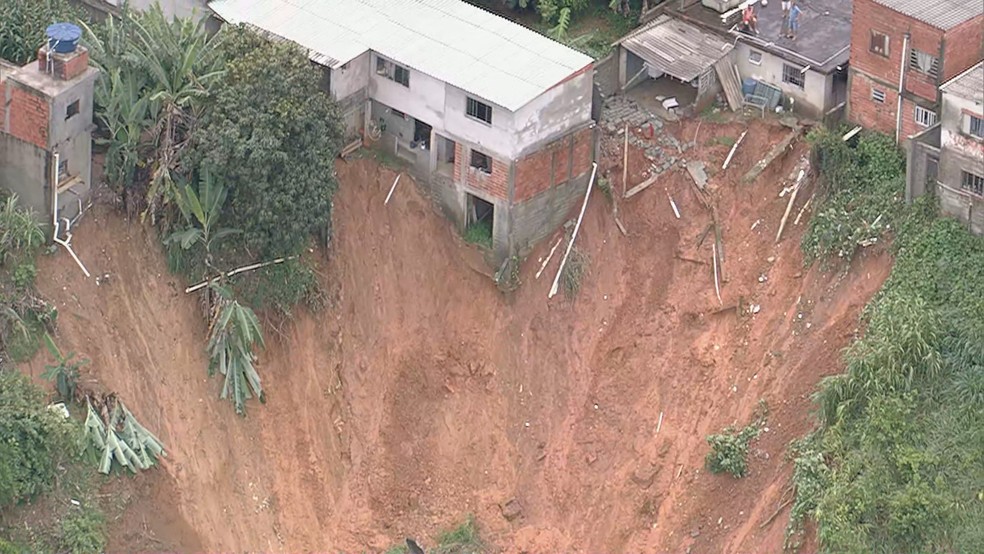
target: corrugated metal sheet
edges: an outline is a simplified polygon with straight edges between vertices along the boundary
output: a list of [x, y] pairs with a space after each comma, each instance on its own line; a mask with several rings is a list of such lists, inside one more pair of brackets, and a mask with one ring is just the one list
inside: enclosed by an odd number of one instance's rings
[[703, 31], [697, 27], [662, 14], [646, 26], [622, 39], [619, 44], [641, 58], [652, 67], [686, 82], [690, 82], [707, 70], [717, 61], [729, 53], [733, 48], [733, 44], [712, 33]]
[[947, 30], [979, 15], [984, 14], [984, 2], [980, 0], [873, 0], [877, 3], [940, 29]]
[[368, 50], [452, 85], [513, 112], [591, 63], [591, 58], [535, 32], [459, 0], [214, 0], [208, 5], [224, 20], [231, 23], [246, 23], [274, 35], [294, 42], [309, 50], [311, 59], [336, 69]]
[[959, 97], [979, 103], [984, 103], [984, 62], [981, 62], [972, 68], [955, 77], [940, 87], [945, 94], [952, 94]]

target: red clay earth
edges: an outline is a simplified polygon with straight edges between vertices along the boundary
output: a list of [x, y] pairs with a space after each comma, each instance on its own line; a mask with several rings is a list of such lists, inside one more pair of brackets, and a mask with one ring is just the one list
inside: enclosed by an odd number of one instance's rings
[[[740, 184], [740, 178], [787, 130], [756, 119], [727, 172], [718, 171], [729, 147], [703, 145], [713, 135], [737, 136], [743, 125], [703, 123], [697, 147], [683, 156], [708, 162], [722, 221], [725, 252], [722, 304], [714, 296], [709, 240], [698, 250], [696, 240], [709, 221], [685, 172], [675, 168], [651, 188], [619, 204], [627, 238], [614, 225], [609, 202], [593, 193], [577, 244], [591, 261], [576, 300], [546, 299], [560, 256], [558, 252], [539, 281], [533, 277], [557, 236], [543, 242], [522, 266], [520, 289], [505, 296], [464, 262], [470, 249], [405, 176], [388, 206], [383, 203], [395, 173], [366, 159], [339, 163], [332, 252], [321, 265], [331, 304], [319, 314], [300, 311], [283, 340], [271, 339], [259, 358], [268, 403], [251, 402], [246, 420], [218, 397], [219, 379], [206, 377], [205, 326], [197, 301], [168, 270], [153, 233], [108, 206], [96, 206], [77, 227], [73, 244], [94, 277], [87, 280], [65, 252], [42, 259], [38, 286], [59, 308], [59, 344], [92, 360], [86, 375], [119, 394], [140, 420], [164, 440], [170, 456], [145, 479], [148, 485], [113, 529], [111, 550], [241, 552], [382, 551], [410, 536], [433, 546], [436, 535], [473, 513], [492, 552], [779, 552], [789, 508], [763, 529], [760, 525], [776, 510], [792, 470], [784, 455], [786, 444], [812, 426], [810, 395], [820, 378], [843, 370], [840, 353], [857, 333], [859, 311], [886, 278], [892, 262], [884, 252], [866, 252], [843, 274], [804, 268], [798, 242], [805, 226], [790, 224], [780, 245], [773, 240], [788, 199], [777, 196], [806, 147], [798, 142], [753, 184]], [[753, 445], [749, 475], [741, 480], [705, 472], [706, 436], [732, 423], [746, 424], [760, 398], [771, 408], [766, 431]], [[647, 162], [633, 152], [630, 184], [638, 183]], [[669, 126], [681, 140], [691, 140], [696, 121]], [[499, 506], [514, 498], [522, 509], [517, 518], [505, 519]], [[740, 316], [732, 308], [740, 298], [761, 311]], [[666, 193], [676, 201], [683, 218], [674, 218]], [[622, 173], [605, 158], [601, 170]]]

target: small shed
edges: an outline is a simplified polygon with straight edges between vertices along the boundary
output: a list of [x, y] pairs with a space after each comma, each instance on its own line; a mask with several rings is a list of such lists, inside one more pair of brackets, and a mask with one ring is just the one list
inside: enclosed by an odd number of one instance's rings
[[718, 61], [731, 55], [734, 45], [720, 36], [668, 15], [663, 14], [618, 41], [619, 63], [619, 87], [623, 92], [641, 85], [647, 87], [643, 94], [657, 98], [662, 97], [661, 103], [672, 99], [663, 107], [696, 105], [700, 106], [710, 101], [721, 88], [715, 73], [714, 66]]

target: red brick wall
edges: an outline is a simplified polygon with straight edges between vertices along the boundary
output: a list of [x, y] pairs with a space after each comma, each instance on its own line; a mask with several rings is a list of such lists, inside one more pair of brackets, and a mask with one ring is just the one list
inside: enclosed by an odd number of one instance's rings
[[[62, 80], [69, 80], [81, 74], [87, 69], [89, 62], [89, 55], [87, 51], [84, 47], [79, 47], [76, 51], [70, 54], [54, 54], [52, 67], [54, 75]], [[46, 71], [48, 52], [46, 47], [41, 47], [38, 52], [38, 65], [41, 72]]]
[[5, 128], [6, 98], [6, 91], [5, 82], [0, 82], [0, 132], [5, 132], [8, 130]]
[[942, 81], [944, 82], [962, 73], [984, 58], [984, 13], [971, 20], [966, 21], [948, 31], [945, 36], [944, 63], [942, 69]]
[[466, 182], [470, 187], [484, 192], [495, 198], [508, 200], [509, 164], [492, 157], [492, 167], [491, 174], [487, 174], [474, 168], [470, 167], [470, 151], [466, 159], [462, 159], [463, 168], [466, 173]]
[[[851, 75], [851, 86], [849, 92], [850, 119], [863, 127], [889, 134], [894, 136], [896, 124], [895, 111], [898, 99], [897, 92], [897, 87], [892, 87], [873, 81], [864, 74], [856, 72]], [[874, 102], [871, 97], [873, 88], [885, 92], [885, 103]]]
[[[593, 133], [589, 127], [552, 143], [518, 161], [516, 165], [514, 202], [522, 202], [553, 186], [566, 183], [569, 177], [578, 177], [591, 168], [592, 158]], [[569, 175], [571, 146], [573, 140], [573, 174]]]
[[47, 148], [49, 117], [49, 106], [46, 99], [32, 94], [16, 86], [11, 86], [11, 101], [9, 106], [10, 120], [8, 132], [19, 139], [32, 143], [41, 148]]
[[[851, 45], [851, 87], [848, 104], [849, 118], [866, 127], [894, 135], [896, 124], [897, 91], [903, 52], [904, 34], [911, 34], [908, 47], [940, 58], [940, 82], [944, 82], [972, 66], [984, 56], [983, 15], [963, 23], [945, 33], [941, 30], [869, 0], [854, 0]], [[905, 90], [925, 100], [928, 106], [937, 102], [937, 80], [931, 76], [909, 68], [906, 58]], [[924, 128], [914, 122], [914, 102], [904, 99], [902, 111], [902, 137], [921, 132]], [[889, 36], [889, 54], [887, 58], [870, 51], [871, 35], [872, 30]], [[871, 99], [871, 90], [873, 86], [885, 92], [885, 101], [882, 105]]]

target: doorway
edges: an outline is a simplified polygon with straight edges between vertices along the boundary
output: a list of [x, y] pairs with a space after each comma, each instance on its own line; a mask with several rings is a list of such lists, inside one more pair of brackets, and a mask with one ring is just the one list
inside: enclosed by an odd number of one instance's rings
[[467, 194], [466, 219], [466, 225], [464, 237], [467, 242], [491, 249], [493, 245], [494, 216], [494, 205], [483, 199], [471, 194]]
[[437, 134], [436, 144], [437, 156], [437, 171], [447, 176], [452, 176], [455, 162], [455, 141]]

